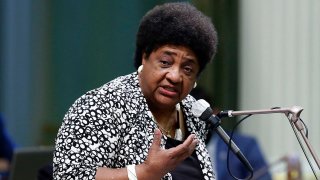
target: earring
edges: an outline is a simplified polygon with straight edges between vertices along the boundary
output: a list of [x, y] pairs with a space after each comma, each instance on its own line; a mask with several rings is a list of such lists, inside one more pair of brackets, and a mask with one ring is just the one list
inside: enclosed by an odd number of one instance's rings
[[197, 83], [195, 81], [193, 88], [196, 88], [197, 87]]
[[140, 74], [143, 69], [143, 65], [141, 65], [137, 68], [139, 69], [137, 70], [139, 74]]

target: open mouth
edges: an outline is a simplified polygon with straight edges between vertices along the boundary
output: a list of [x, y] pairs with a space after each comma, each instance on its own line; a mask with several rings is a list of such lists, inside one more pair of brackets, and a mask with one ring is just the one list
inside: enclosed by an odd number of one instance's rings
[[173, 97], [177, 96], [179, 93], [177, 89], [173, 87], [167, 86], [163, 86], [161, 87], [160, 88], [160, 92], [161, 94], [166, 96]]

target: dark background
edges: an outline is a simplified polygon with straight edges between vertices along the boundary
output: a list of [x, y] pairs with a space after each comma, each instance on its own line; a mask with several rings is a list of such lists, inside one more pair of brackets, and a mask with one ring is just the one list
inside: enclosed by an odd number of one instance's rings
[[[125, 75], [134, 71], [133, 64], [133, 56], [135, 45], [135, 36], [141, 17], [155, 5], [171, 1], [141, 0], [113, 1], [97, 0], [93, 1], [81, 0], [55, 0], [51, 1], [33, 0], [19, 1], [15, 0], [11, 1], [0, 0], [0, 34], [0, 88], [0, 111], [6, 120], [7, 128], [16, 143], [20, 146], [47, 145], [53, 145], [58, 128], [61, 124], [64, 115], [72, 103], [80, 96], [86, 92], [103, 84], [120, 75]], [[217, 29], [219, 39], [218, 52], [214, 60], [207, 68], [199, 80], [197, 85], [203, 88], [213, 98], [212, 106], [222, 109], [237, 109], [238, 67], [238, 0], [195, 0], [190, 2], [211, 18]], [[224, 124], [227, 128], [232, 126], [231, 122]]]

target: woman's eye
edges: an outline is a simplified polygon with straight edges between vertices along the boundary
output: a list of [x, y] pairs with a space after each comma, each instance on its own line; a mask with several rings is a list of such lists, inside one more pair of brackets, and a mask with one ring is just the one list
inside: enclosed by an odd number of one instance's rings
[[169, 61], [165, 60], [160, 60], [161, 65], [166, 66], [170, 65]]
[[194, 70], [190, 67], [186, 67], [184, 68], [187, 73], [192, 73], [192, 70]]

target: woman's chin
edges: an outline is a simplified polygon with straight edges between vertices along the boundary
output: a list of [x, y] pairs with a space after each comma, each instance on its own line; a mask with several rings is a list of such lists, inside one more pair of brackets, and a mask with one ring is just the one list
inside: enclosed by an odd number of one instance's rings
[[156, 104], [157, 102], [157, 106], [159, 106], [161, 108], [170, 108], [168, 109], [175, 107], [176, 104], [180, 102], [179, 101], [178, 99], [174, 99], [166, 97], [162, 97], [162, 98], [157, 99]]

